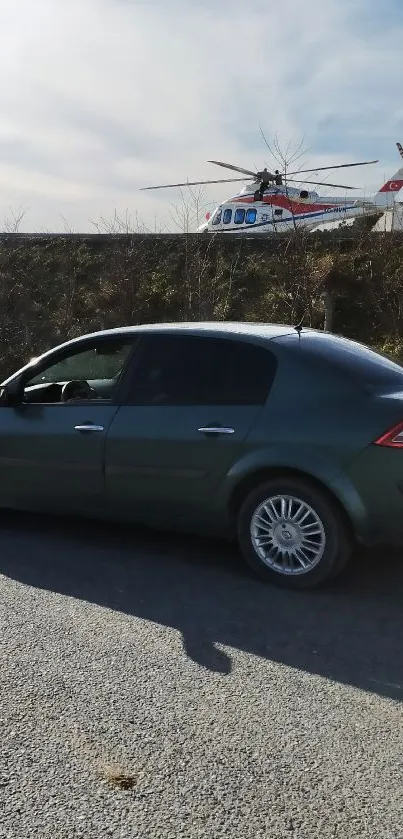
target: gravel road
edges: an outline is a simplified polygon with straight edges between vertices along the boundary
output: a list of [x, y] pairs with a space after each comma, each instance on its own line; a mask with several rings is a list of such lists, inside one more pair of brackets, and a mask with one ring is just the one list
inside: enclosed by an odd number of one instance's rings
[[385, 551], [359, 558], [341, 581], [321, 593], [296, 594], [269, 588], [251, 578], [231, 548], [221, 544], [105, 526], [3, 514], [0, 523], [0, 839], [88, 839], [149, 837], [153, 839], [264, 839], [357, 839], [399, 839], [403, 836], [402, 617], [403, 561]]

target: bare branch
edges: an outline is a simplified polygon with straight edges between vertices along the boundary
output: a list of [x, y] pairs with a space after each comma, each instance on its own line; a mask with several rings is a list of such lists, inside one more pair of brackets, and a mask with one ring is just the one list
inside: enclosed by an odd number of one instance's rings
[[[281, 162], [278, 158], [275, 150], [271, 147], [261, 126], [261, 124], [259, 127], [263, 140], [269, 151], [272, 158], [274, 158], [279, 166], [281, 166]], [[274, 141], [274, 147], [276, 143], [276, 137]]]
[[176, 229], [183, 233], [189, 233], [196, 232], [204, 219], [206, 209], [212, 202], [206, 202], [203, 187], [188, 187], [186, 193], [181, 188], [181, 203], [172, 205], [171, 210], [171, 217]]
[[4, 219], [4, 231], [8, 233], [19, 233], [21, 224], [25, 217], [29, 208], [20, 206], [18, 209], [9, 208], [10, 215]]
[[109, 218], [102, 216], [96, 220], [89, 220], [99, 234], [117, 235], [146, 234], [163, 232], [161, 227], [158, 226], [155, 218], [154, 229], [146, 225], [136, 211], [133, 220], [130, 210], [126, 209], [125, 214], [121, 217], [115, 208], [113, 216]]
[[74, 230], [63, 214], [59, 214], [64, 226], [64, 232], [68, 234], [69, 235], [73, 234], [75, 232]]

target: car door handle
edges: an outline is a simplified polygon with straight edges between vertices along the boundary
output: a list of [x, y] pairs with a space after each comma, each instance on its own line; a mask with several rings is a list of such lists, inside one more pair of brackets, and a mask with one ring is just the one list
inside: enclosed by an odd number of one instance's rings
[[99, 433], [104, 431], [104, 427], [99, 425], [97, 425], [90, 423], [86, 423], [84, 424], [75, 426], [75, 430], [81, 433]]
[[203, 434], [226, 435], [231, 435], [235, 433], [234, 429], [230, 427], [214, 426], [208, 426], [206, 427], [202, 427], [198, 428], [198, 432]]

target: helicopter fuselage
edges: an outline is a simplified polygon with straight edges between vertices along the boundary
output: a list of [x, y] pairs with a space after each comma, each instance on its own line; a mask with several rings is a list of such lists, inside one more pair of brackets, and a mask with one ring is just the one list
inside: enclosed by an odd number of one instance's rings
[[299, 227], [313, 229], [325, 223], [345, 220], [382, 211], [393, 205], [393, 194], [382, 198], [382, 207], [374, 200], [363, 198], [342, 198], [334, 196], [321, 197], [317, 192], [283, 186], [271, 186], [266, 188], [262, 195], [258, 190], [258, 185], [255, 185], [255, 190], [247, 187], [234, 197], [220, 204], [210, 216], [206, 217], [206, 222], [199, 228], [199, 232], [253, 234], [276, 233], [284, 233]]

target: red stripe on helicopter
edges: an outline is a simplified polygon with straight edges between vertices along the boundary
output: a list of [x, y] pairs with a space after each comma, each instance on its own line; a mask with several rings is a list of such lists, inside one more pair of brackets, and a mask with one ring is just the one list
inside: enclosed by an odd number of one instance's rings
[[281, 194], [277, 194], [264, 197], [263, 202], [254, 202], [254, 195], [234, 198], [227, 203], [263, 203], [267, 205], [284, 209], [294, 214], [303, 214], [313, 212], [317, 212], [330, 210], [336, 208], [341, 205], [327, 204], [322, 204], [312, 203], [308, 201], [302, 202], [292, 200], [286, 196]]

